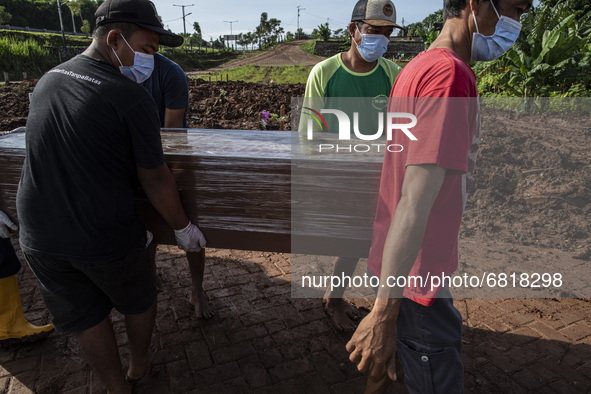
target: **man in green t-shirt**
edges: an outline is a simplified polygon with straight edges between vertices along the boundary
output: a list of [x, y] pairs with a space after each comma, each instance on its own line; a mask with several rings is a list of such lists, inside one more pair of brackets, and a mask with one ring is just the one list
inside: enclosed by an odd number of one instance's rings
[[[382, 102], [386, 104], [394, 81], [402, 69], [393, 62], [382, 57], [387, 50], [389, 41], [394, 28], [401, 28], [396, 22], [396, 10], [391, 0], [359, 0], [355, 6], [348, 29], [351, 37], [351, 48], [346, 52], [340, 53], [318, 64], [312, 69], [306, 85], [304, 107], [311, 107], [316, 111], [325, 108], [339, 109], [349, 113], [342, 106], [352, 102], [352, 98], [368, 98], [357, 102], [364, 104], [366, 101], [370, 103]], [[344, 331], [353, 331], [355, 327], [354, 320], [359, 319], [359, 311], [352, 305], [343, 300], [344, 286], [327, 290], [325, 297], [325, 309], [337, 329]], [[334, 275], [339, 277], [352, 275], [358, 262], [358, 258], [344, 257], [337, 257], [334, 267]], [[370, 123], [376, 119], [372, 116], [364, 116], [362, 129], [375, 133], [377, 126]], [[307, 131], [309, 115], [308, 111], [303, 111], [300, 121], [299, 131], [303, 133]], [[333, 116], [326, 116], [328, 131], [334, 132], [338, 131]], [[310, 122], [315, 129], [318, 125], [314, 122]]]

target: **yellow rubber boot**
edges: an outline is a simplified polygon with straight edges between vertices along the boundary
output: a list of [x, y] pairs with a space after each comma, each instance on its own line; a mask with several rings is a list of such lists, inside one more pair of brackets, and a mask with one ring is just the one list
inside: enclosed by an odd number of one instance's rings
[[25, 342], [31, 342], [43, 339], [54, 331], [54, 326], [50, 324], [42, 326], [36, 326], [29, 323], [25, 318], [22, 308], [21, 300], [16, 275], [5, 278], [0, 278], [0, 341], [11, 339], [16, 339]]

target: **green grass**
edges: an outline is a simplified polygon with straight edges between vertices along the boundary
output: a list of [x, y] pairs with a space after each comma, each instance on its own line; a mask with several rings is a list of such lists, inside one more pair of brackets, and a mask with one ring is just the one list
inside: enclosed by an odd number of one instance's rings
[[0, 36], [0, 71], [8, 73], [10, 80], [21, 80], [23, 76], [22, 73], [26, 72], [29, 78], [38, 78], [45, 72], [57, 64], [59, 61], [56, 57], [52, 55], [36, 41], [32, 39], [27, 39], [23, 41], [13, 37]]
[[303, 51], [313, 55], [315, 55], [314, 48], [315, 44], [317, 40], [310, 40], [300, 45], [300, 47]]
[[232, 64], [262, 54], [269, 49], [261, 50], [244, 51], [238, 50], [214, 50], [208, 49], [206, 53], [204, 50], [200, 53], [187, 51], [182, 48], [171, 48], [161, 47], [161, 53], [181, 66], [182, 69], [186, 72], [207, 70], [213, 68]]
[[[41, 46], [54, 47], [63, 47], [63, 39], [61, 34], [50, 33], [28, 32], [0, 29], [0, 37], [9, 37], [19, 41], [34, 40]], [[88, 47], [92, 41], [92, 37], [65, 35], [67, 47]]]
[[305, 84], [312, 66], [263, 66], [249, 65], [226, 70], [220, 71], [221, 72], [203, 74], [191, 77], [207, 80], [211, 77], [211, 81], [220, 80], [226, 81], [226, 74], [229, 81], [262, 82], [278, 84]]
[[222, 65], [239, 57], [241, 53], [234, 51], [221, 51], [217, 50], [213, 51], [210, 50], [206, 53], [191, 52], [180, 49], [163, 48], [161, 51], [163, 55], [180, 65], [185, 72], [204, 70]]
[[[47, 47], [57, 48], [61, 48], [63, 43], [61, 34], [25, 32], [15, 31], [0, 29], [0, 77], [2, 72], [7, 72], [11, 81], [23, 79], [23, 72], [27, 73], [27, 78], [39, 78], [50, 69], [60, 63], [60, 59], [56, 52], [51, 52]], [[66, 35], [67, 46], [71, 47], [86, 48], [90, 43], [92, 39], [86, 37]]]

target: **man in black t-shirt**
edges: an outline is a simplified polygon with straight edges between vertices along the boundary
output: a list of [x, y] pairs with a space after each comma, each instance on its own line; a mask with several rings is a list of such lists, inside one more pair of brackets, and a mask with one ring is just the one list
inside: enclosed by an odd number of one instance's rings
[[[139, 84], [149, 76], [153, 68], [153, 55], [161, 45], [180, 46], [183, 38], [163, 29], [153, 4], [146, 0], [107, 0], [96, 11], [96, 27], [90, 47], [82, 54], [54, 68], [41, 78], [32, 95], [26, 129], [26, 156], [17, 198], [21, 247], [29, 264], [40, 282], [41, 292], [57, 331], [74, 333], [85, 356], [110, 392], [129, 392], [129, 382], [136, 381], [148, 371], [151, 357], [149, 347], [156, 314], [155, 252], [150, 235], [135, 212], [134, 185], [138, 180], [150, 201], [175, 232], [178, 245], [183, 250], [197, 252], [206, 245], [204, 235], [188, 219], [182, 207], [174, 179], [165, 162], [161, 145], [158, 113], [153, 99]], [[130, 352], [129, 368], [125, 377], [109, 315], [113, 306], [125, 316]]]

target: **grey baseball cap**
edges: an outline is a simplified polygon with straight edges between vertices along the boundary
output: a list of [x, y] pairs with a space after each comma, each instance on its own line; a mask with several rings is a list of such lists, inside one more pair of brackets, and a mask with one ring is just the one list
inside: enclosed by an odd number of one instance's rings
[[388, 0], [359, 0], [355, 6], [352, 15], [351, 22], [362, 22], [370, 24], [374, 26], [390, 26], [402, 29], [404, 29], [396, 23], [396, 10], [392, 1]]

